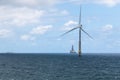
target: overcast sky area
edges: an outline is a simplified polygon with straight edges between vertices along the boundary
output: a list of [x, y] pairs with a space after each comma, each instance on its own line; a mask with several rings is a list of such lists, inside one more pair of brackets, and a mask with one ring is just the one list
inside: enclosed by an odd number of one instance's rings
[[6, 52], [27, 53], [68, 53], [70, 50], [72, 45], [74, 45], [75, 50], [78, 51], [78, 30], [76, 30], [66, 35], [61, 37], [60, 35], [69, 30], [72, 28], [76, 27], [78, 24], [80, 8], [80, 4], [82, 4], [82, 17], [81, 15], [82, 21], [83, 29], [91, 35], [94, 39], [94, 40], [90, 39], [88, 36], [83, 33], [82, 34], [82, 52], [85, 53], [119, 53], [120, 51], [120, 22], [120, 0], [65, 0], [15, 0], [0, 0], [0, 52]]

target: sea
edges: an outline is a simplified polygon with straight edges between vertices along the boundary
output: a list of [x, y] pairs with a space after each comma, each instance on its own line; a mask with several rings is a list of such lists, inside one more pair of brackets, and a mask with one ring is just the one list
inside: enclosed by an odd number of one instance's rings
[[120, 80], [120, 55], [102, 54], [84, 54], [80, 57], [77, 56], [79, 55], [72, 55], [67, 53], [65, 54], [36, 54], [32, 53], [34, 54], [0, 54], [0, 80]]

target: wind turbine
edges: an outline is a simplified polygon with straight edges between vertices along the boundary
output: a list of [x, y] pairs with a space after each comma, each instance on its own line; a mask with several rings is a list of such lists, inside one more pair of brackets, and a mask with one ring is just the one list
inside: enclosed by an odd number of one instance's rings
[[79, 29], [79, 35], [78, 33], [79, 37], [79, 41], [78, 48], [78, 53], [80, 57], [82, 52], [81, 49], [81, 32], [83, 31], [86, 35], [92, 39], [94, 39], [82, 28], [81, 19], [81, 7], [80, 5], [80, 10], [79, 21], [78, 26], [73, 28], [70, 30], [61, 35], [61, 36], [65, 36], [64, 35], [69, 33], [70, 32], [74, 30]]

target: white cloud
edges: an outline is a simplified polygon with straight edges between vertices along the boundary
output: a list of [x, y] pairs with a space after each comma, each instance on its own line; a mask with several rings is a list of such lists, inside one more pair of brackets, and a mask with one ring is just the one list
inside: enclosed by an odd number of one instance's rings
[[52, 25], [48, 25], [44, 26], [39, 26], [34, 28], [29, 32], [28, 33], [21, 36], [20, 37], [21, 40], [28, 41], [32, 41], [36, 40], [37, 36], [37, 35], [41, 35], [45, 34], [48, 30], [52, 28]]
[[60, 17], [63, 16], [61, 17], [65, 16], [65, 17], [70, 14], [69, 13], [68, 11], [64, 9], [65, 10], [61, 10], [54, 8], [52, 8], [46, 11], [47, 12], [46, 15], [47, 17], [51, 17], [53, 19], [55, 17]]
[[44, 26], [40, 26], [33, 28], [31, 32], [29, 33], [32, 34], [40, 34], [40, 35], [45, 33], [50, 29], [52, 28], [52, 25], [48, 25]]
[[43, 16], [44, 12], [43, 10], [32, 9], [24, 7], [20, 8], [4, 7], [6, 6], [2, 7], [4, 6], [1, 7], [0, 5], [0, 25], [5, 25], [12, 26], [10, 25], [15, 26], [26, 26], [24, 25], [35, 23], [39, 21], [39, 17], [40, 18]]
[[63, 30], [68, 30], [72, 29], [72, 28], [77, 26], [77, 22], [72, 20], [69, 21], [64, 24]]
[[33, 37], [30, 35], [22, 35], [21, 38], [21, 40], [28, 41], [29, 40], [33, 40], [31, 41], [35, 40], [35, 37]]
[[119, 4], [120, 4], [120, 0], [70, 0], [68, 1], [72, 3], [76, 3], [79, 4], [77, 3], [82, 4], [91, 4], [89, 3], [94, 4], [100, 4], [105, 5], [111, 7], [115, 6]]
[[93, 0], [96, 2], [94, 3], [102, 4], [112, 7], [112, 6], [116, 6], [116, 5], [120, 4], [120, 0]]
[[0, 6], [0, 26], [6, 26], [6, 27], [10, 26], [14, 26], [18, 27], [25, 26], [32, 24], [38, 24], [43, 23], [41, 24], [45, 23], [49, 22], [47, 23], [54, 21], [53, 24], [56, 20], [56, 18], [58, 15], [63, 17], [64, 16], [68, 15], [70, 13], [66, 10], [51, 9], [47, 10], [36, 9], [24, 7], [12, 7], [4, 6]]
[[65, 0], [67, 1], [63, 0], [0, 0], [0, 5], [5, 5], [16, 6], [20, 6], [35, 7], [46, 7], [53, 6], [59, 3], [60, 4], [65, 3], [69, 3], [70, 1], [70, 3], [85, 4], [92, 4], [90, 3], [95, 4], [100, 4], [112, 7], [113, 6], [120, 4], [120, 0]]
[[107, 31], [111, 31], [113, 28], [113, 26], [109, 24], [108, 24], [104, 26], [102, 30], [105, 32]]
[[50, 6], [55, 4], [60, 0], [0, 0], [0, 4], [3, 5], [17, 6], [40, 6], [38, 7], [46, 6]]
[[1, 29], [0, 32], [0, 38], [4, 38], [9, 37], [12, 33], [12, 31], [5, 29]]
[[76, 22], [72, 20], [71, 20], [67, 22], [63, 25], [68, 26], [77, 25], [77, 22]]

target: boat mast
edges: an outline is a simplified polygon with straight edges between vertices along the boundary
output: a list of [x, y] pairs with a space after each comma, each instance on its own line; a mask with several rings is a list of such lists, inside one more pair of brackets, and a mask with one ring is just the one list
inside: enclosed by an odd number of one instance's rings
[[72, 44], [72, 49], [70, 50], [74, 51], [73, 45]]

